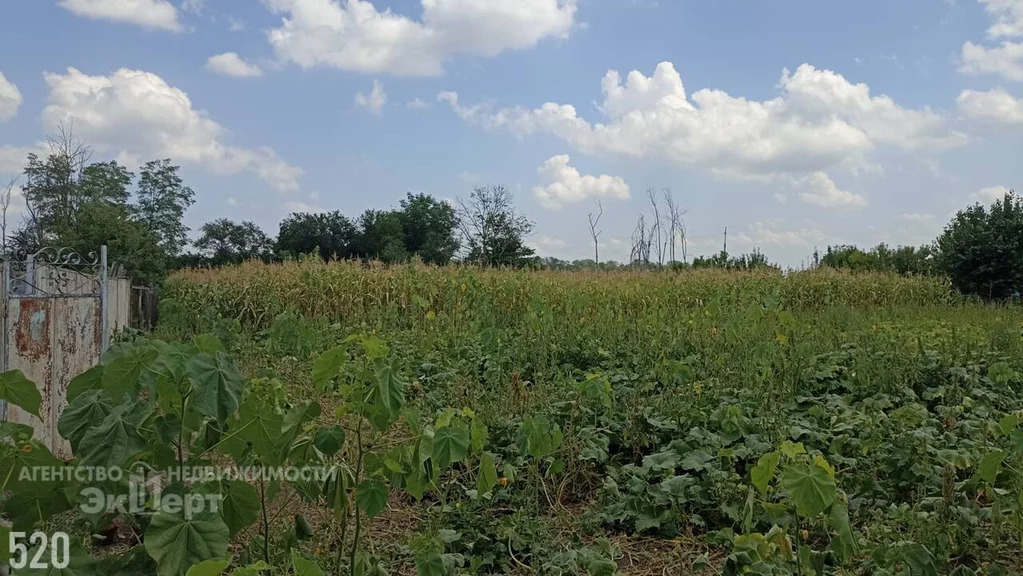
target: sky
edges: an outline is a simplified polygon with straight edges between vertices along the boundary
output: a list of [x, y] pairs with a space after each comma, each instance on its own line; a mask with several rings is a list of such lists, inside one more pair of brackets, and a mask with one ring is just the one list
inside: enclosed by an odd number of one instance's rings
[[600, 259], [627, 260], [637, 216], [650, 211], [647, 192], [669, 190], [684, 210], [690, 256], [720, 251], [727, 227], [729, 253], [759, 249], [784, 266], [799, 267], [828, 244], [922, 244], [934, 238], [957, 210], [1023, 185], [1023, 0], [861, 0], [857, 2], [707, 0], [1, 0], [0, 5], [0, 179], [7, 181], [62, 123], [92, 147], [94, 160], [115, 159], [133, 169], [153, 158], [172, 158], [197, 196], [185, 222], [194, 230], [214, 218], [254, 221], [272, 235], [288, 212], [338, 210], [354, 217], [368, 208], [391, 208], [410, 191], [453, 201], [481, 185], [503, 185], [514, 192], [517, 208], [537, 223], [528, 243], [541, 255], [569, 259], [593, 257], [587, 216], [602, 204]]

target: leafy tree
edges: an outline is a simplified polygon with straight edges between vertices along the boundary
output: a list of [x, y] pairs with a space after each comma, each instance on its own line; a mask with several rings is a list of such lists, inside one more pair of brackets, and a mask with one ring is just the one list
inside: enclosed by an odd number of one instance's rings
[[460, 228], [467, 253], [466, 260], [487, 266], [521, 266], [535, 252], [524, 244], [524, 238], [532, 232], [534, 225], [528, 218], [515, 212], [512, 193], [502, 186], [475, 187], [467, 200], [459, 199], [457, 212]]
[[359, 233], [356, 243], [356, 251], [359, 256], [368, 259], [375, 259], [390, 263], [406, 260], [409, 254], [404, 242], [403, 221], [402, 214], [397, 211], [381, 211], [372, 209], [365, 211], [359, 219]]
[[1023, 200], [1011, 191], [1000, 200], [993, 203], [987, 208], [978, 203], [957, 213], [937, 241], [940, 267], [958, 289], [964, 293], [978, 295], [988, 299], [1003, 299], [1020, 293], [1023, 289]]
[[188, 243], [187, 228], [183, 223], [184, 212], [194, 203], [194, 193], [192, 189], [184, 185], [178, 173], [180, 167], [173, 165], [169, 159], [149, 161], [141, 168], [137, 194], [138, 211], [140, 219], [154, 234], [160, 247], [168, 257], [176, 257]]
[[277, 248], [280, 253], [292, 256], [296, 256], [317, 251], [324, 260], [335, 258], [348, 258], [353, 257], [358, 230], [350, 220], [338, 211], [323, 213], [292, 213], [281, 222], [277, 242]]
[[400, 217], [405, 249], [408, 253], [416, 254], [426, 263], [443, 265], [449, 263], [459, 248], [459, 242], [457, 236], [458, 220], [454, 208], [446, 202], [439, 201], [429, 195], [408, 193], [405, 199], [401, 200]]
[[236, 263], [251, 259], [259, 259], [268, 260], [273, 253], [273, 242], [255, 223], [247, 221], [236, 223], [224, 217], [204, 224], [201, 229], [201, 236], [194, 244], [206, 262], [213, 265]]

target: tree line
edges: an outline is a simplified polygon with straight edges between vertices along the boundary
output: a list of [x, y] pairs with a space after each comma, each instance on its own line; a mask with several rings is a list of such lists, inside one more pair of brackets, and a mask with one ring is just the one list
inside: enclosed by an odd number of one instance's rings
[[[353, 219], [338, 211], [290, 214], [281, 222], [276, 237], [269, 236], [254, 223], [220, 218], [202, 225], [193, 243], [182, 219], [196, 196], [170, 159], [157, 159], [144, 163], [136, 174], [114, 160], [93, 162], [91, 149], [63, 128], [49, 140], [45, 155], [28, 154], [20, 186], [24, 203], [21, 223], [8, 222], [15, 180], [0, 189], [0, 250], [4, 255], [32, 253], [45, 246], [67, 247], [85, 255], [105, 243], [111, 261], [140, 284], [159, 283], [171, 269], [187, 266], [218, 266], [256, 259], [271, 262], [315, 253], [324, 259], [357, 259], [399, 263], [415, 258], [439, 266], [459, 262], [490, 266], [611, 269], [623, 266], [663, 268], [781, 269], [758, 250], [734, 256], [727, 252], [727, 228], [722, 252], [689, 260], [684, 210], [669, 189], [646, 192], [650, 214], [639, 214], [633, 234], [628, 263], [600, 260], [601, 203], [587, 217], [595, 258], [573, 261], [537, 257], [525, 243], [535, 224], [515, 209], [512, 192], [501, 186], [475, 187], [468, 196], [452, 202], [410, 192], [392, 210], [367, 210]], [[1023, 201], [1011, 191], [988, 207], [977, 203], [957, 213], [938, 238], [928, 246], [892, 248], [883, 243], [866, 250], [847, 245], [828, 246], [824, 254], [815, 251], [811, 266], [912, 274], [943, 274], [962, 292], [996, 300], [1019, 295], [1023, 288]]]

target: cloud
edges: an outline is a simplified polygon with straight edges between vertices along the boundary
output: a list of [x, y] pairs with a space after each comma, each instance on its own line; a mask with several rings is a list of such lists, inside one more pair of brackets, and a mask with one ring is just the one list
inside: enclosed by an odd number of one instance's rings
[[569, 165], [570, 159], [569, 155], [558, 155], [549, 159], [537, 170], [545, 184], [534, 188], [533, 193], [541, 204], [550, 208], [555, 208], [567, 203], [573, 203], [588, 199], [605, 198], [628, 199], [630, 195], [629, 187], [622, 178], [608, 175], [583, 175], [575, 168]]
[[41, 154], [45, 149], [41, 146], [18, 146], [0, 145], [0, 180], [6, 181], [8, 175], [22, 173], [26, 164], [27, 156], [31, 153]]
[[177, 10], [173, 4], [166, 0], [61, 0], [60, 6], [79, 16], [96, 19], [102, 19], [136, 24], [145, 27], [163, 29], [173, 31], [183, 31], [183, 26], [179, 23]]
[[984, 124], [994, 127], [1002, 127], [1015, 124], [1023, 124], [1023, 99], [1017, 99], [1001, 88], [988, 91], [965, 90], [957, 97], [957, 104], [960, 111], [965, 117], [980, 124]]
[[247, 63], [234, 52], [229, 52], [212, 56], [207, 61], [206, 68], [219, 74], [235, 77], [255, 77], [260, 76], [264, 73], [258, 66]]
[[478, 183], [482, 178], [480, 174], [468, 171], [464, 171], [458, 174], [458, 179], [465, 183], [470, 184]]
[[327, 210], [320, 206], [314, 205], [299, 201], [285, 202], [285, 209], [290, 213], [311, 213], [309, 214], [326, 212]]
[[1023, 42], [1003, 42], [999, 47], [989, 48], [967, 41], [962, 48], [961, 64], [958, 71], [968, 74], [997, 74], [1008, 80], [1015, 81], [1023, 81]]
[[380, 11], [369, 0], [264, 0], [271, 10], [285, 15], [280, 26], [269, 31], [268, 37], [278, 56], [303, 67], [326, 66], [347, 70], [408, 76], [436, 76], [442, 73], [446, 61], [457, 54], [491, 57], [506, 51], [533, 48], [542, 38], [566, 38], [575, 22], [576, 0], [422, 0], [422, 20], [415, 20], [386, 9]]
[[927, 213], [904, 213], [899, 215], [899, 220], [909, 224], [922, 224], [931, 223], [934, 219], [934, 215]]
[[729, 235], [729, 243], [748, 248], [771, 246], [809, 247], [827, 241], [828, 235], [818, 227], [804, 227], [793, 229], [786, 229], [782, 223], [775, 221], [768, 222], [757, 222], [751, 225], [744, 231]]
[[374, 80], [371, 92], [367, 95], [361, 92], [356, 93], [354, 100], [355, 104], [360, 107], [366, 109], [375, 115], [380, 115], [387, 101], [387, 96], [382, 86], [379, 81]]
[[[635, 70], [623, 80], [617, 71], [608, 71], [602, 82], [604, 101], [598, 106], [604, 117], [600, 123], [581, 118], [573, 105], [549, 102], [535, 109], [519, 107], [494, 109], [487, 105], [463, 105], [456, 92], [442, 92], [437, 96], [466, 121], [489, 130], [501, 130], [523, 137], [539, 132], [552, 134], [584, 153], [659, 160], [712, 171], [719, 176], [798, 183], [810, 176], [810, 183], [824, 182], [816, 173], [836, 167], [851, 169], [866, 166], [869, 153], [883, 146], [909, 151], [935, 151], [962, 145], [968, 138], [949, 128], [947, 117], [928, 108], [906, 109], [886, 96], [872, 95], [867, 84], [852, 84], [839, 74], [804, 64], [793, 73], [784, 70], [779, 84], [780, 96], [763, 102], [730, 95], [720, 90], [702, 89], [689, 96], [672, 62], [661, 62], [650, 78]], [[857, 203], [846, 193], [844, 205]]]
[[975, 202], [979, 202], [983, 204], [989, 204], [1002, 199], [1011, 190], [1005, 186], [997, 185], [995, 186], [985, 187], [970, 195], [970, 199]]
[[0, 71], [0, 123], [7, 121], [16, 116], [18, 110], [22, 101], [22, 96], [17, 86], [10, 82]]
[[986, 10], [992, 17], [995, 23], [986, 31], [989, 38], [1015, 37], [1023, 36], [1023, 3], [1019, 0], [978, 0], [984, 5]]
[[824, 172], [818, 171], [803, 177], [793, 179], [792, 186], [800, 190], [797, 195], [804, 202], [826, 208], [857, 209], [866, 207], [868, 203], [867, 199], [860, 195], [839, 189], [832, 179]]
[[433, 105], [418, 97], [416, 97], [411, 100], [407, 102], [406, 107], [410, 109], [424, 109], [429, 108]]
[[228, 25], [228, 30], [231, 32], [237, 32], [244, 31], [246, 28], [245, 22], [241, 20], [234, 17], [229, 16], [227, 19]]
[[223, 144], [225, 130], [202, 110], [195, 110], [186, 92], [169, 85], [157, 75], [139, 70], [120, 69], [108, 76], [90, 76], [70, 67], [65, 74], [48, 73], [44, 75], [50, 90], [48, 103], [42, 114], [44, 128], [53, 131], [62, 122], [74, 126], [75, 133], [96, 148], [129, 159], [167, 157], [181, 163], [198, 165], [220, 174], [253, 173], [279, 191], [290, 192], [297, 190], [302, 170], [285, 162], [270, 147], [245, 148]]

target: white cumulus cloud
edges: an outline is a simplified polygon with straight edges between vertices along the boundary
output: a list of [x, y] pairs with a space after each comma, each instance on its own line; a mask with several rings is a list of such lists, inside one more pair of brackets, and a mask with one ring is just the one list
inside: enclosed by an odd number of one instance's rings
[[603, 101], [599, 106], [604, 117], [599, 123], [583, 119], [573, 105], [549, 102], [535, 109], [519, 107], [495, 109], [487, 105], [462, 105], [456, 92], [443, 92], [437, 96], [466, 121], [491, 130], [504, 130], [521, 137], [540, 132], [552, 134], [584, 153], [653, 158], [711, 171], [724, 176], [799, 184], [805, 201], [831, 206], [854, 206], [866, 203], [854, 195], [837, 189], [823, 171], [838, 167], [863, 167], [872, 151], [882, 146], [911, 151], [940, 150], [964, 144], [968, 138], [949, 128], [948, 117], [929, 108], [907, 109], [885, 95], [872, 95], [867, 84], [853, 84], [839, 74], [804, 64], [793, 73], [783, 72], [779, 85], [781, 95], [766, 101], [751, 100], [711, 89], [699, 90], [688, 97], [681, 77], [671, 62], [661, 62], [651, 77], [634, 70], [624, 80], [616, 70], [609, 71], [602, 80]]
[[177, 9], [168, 0], [61, 0], [60, 6], [77, 15], [83, 17], [132, 23], [146, 27], [164, 29], [174, 31], [180, 31], [184, 29], [179, 21]]
[[264, 73], [258, 66], [245, 62], [236, 52], [229, 52], [212, 56], [207, 60], [206, 67], [207, 69], [220, 74], [235, 77], [255, 77], [260, 76]]
[[446, 61], [457, 54], [491, 57], [505, 51], [531, 48], [544, 38], [566, 38], [575, 22], [576, 0], [421, 0], [422, 14], [420, 21], [385, 9], [381, 10], [368, 0], [264, 0], [271, 10], [285, 15], [280, 26], [268, 32], [269, 40], [279, 57], [304, 67], [327, 66], [348, 70], [409, 76], [441, 75]]
[[994, 21], [993, 25], [987, 30], [987, 35], [991, 38], [1012, 37], [1023, 36], [1023, 0], [979, 0]]
[[374, 79], [372, 90], [369, 94], [365, 94], [361, 91], [356, 93], [354, 100], [356, 105], [367, 110], [376, 115], [380, 115], [387, 101], [387, 96], [380, 82]]
[[804, 202], [826, 208], [859, 209], [867, 206], [868, 202], [863, 196], [854, 193], [839, 189], [835, 182], [824, 172], [818, 171], [803, 177], [795, 178], [793, 182], [794, 187], [799, 189], [798, 196]]
[[10, 82], [0, 71], [0, 123], [4, 122], [11, 119], [16, 115], [22, 101], [22, 96], [17, 86]]
[[1000, 185], [985, 187], [970, 195], [970, 200], [984, 204], [990, 204], [996, 201], [1003, 199], [1005, 195], [1011, 190], [1008, 187]]
[[54, 130], [60, 122], [73, 126], [76, 134], [98, 149], [126, 159], [168, 157], [178, 162], [198, 165], [220, 174], [253, 173], [281, 192], [297, 191], [302, 169], [286, 163], [269, 147], [247, 148], [224, 144], [225, 129], [209, 117], [204, 111], [195, 109], [186, 92], [169, 85], [158, 75], [138, 70], [120, 69], [107, 76], [90, 76], [70, 67], [65, 74], [49, 73], [44, 75], [50, 90], [48, 104], [43, 111], [42, 118], [46, 130]]
[[996, 127], [1003, 127], [1008, 125], [1023, 124], [1023, 99], [1016, 98], [1003, 89], [995, 89], [988, 91], [964, 90], [958, 97], [957, 102], [960, 112], [967, 118], [980, 124], [985, 124]]
[[959, 72], [970, 74], [996, 74], [1012, 81], [1023, 81], [1023, 42], [1003, 42], [999, 47], [989, 48], [967, 41], [963, 46]]
[[567, 203], [579, 202], [583, 200], [605, 198], [628, 199], [630, 195], [630, 188], [622, 178], [608, 175], [593, 176], [580, 174], [579, 170], [570, 165], [570, 155], [558, 155], [547, 160], [537, 170], [544, 184], [534, 188], [534, 194], [540, 203], [548, 207], [555, 208]]

